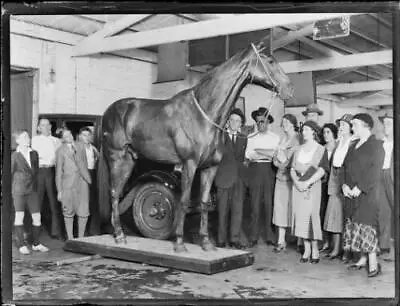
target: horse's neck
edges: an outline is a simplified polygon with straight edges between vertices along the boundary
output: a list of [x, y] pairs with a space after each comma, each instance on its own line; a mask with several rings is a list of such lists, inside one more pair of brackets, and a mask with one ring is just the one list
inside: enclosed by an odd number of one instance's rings
[[194, 90], [200, 105], [210, 118], [216, 123], [220, 125], [225, 123], [228, 118], [229, 112], [239, 95], [245, 84], [247, 77], [247, 63], [241, 63], [234, 68], [232, 62], [227, 62], [224, 66], [220, 67], [221, 71], [216, 70], [213, 75], [209, 77], [203, 82], [196, 86]]

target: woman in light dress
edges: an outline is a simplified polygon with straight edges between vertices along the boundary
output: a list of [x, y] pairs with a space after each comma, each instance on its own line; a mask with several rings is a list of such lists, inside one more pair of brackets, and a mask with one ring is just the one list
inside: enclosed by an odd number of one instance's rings
[[273, 224], [278, 227], [278, 240], [274, 250], [276, 252], [284, 251], [286, 248], [286, 240], [285, 242], [286, 228], [291, 227], [292, 213], [292, 181], [290, 175], [290, 162], [295, 149], [299, 144], [298, 125], [296, 117], [291, 114], [284, 114], [281, 125], [285, 134], [281, 139], [277, 152], [273, 159], [273, 163], [278, 169], [276, 176], [275, 190], [274, 193]]
[[303, 125], [301, 131], [303, 142], [295, 151], [293, 157], [290, 172], [291, 177], [293, 181], [292, 195], [293, 203], [292, 234], [304, 240], [304, 252], [300, 260], [302, 263], [309, 262], [317, 264], [319, 261], [319, 256], [318, 241], [322, 240], [322, 234], [320, 218], [321, 192], [321, 180], [329, 168], [328, 156], [325, 147], [318, 143], [319, 128], [318, 124], [313, 121], [306, 121]]

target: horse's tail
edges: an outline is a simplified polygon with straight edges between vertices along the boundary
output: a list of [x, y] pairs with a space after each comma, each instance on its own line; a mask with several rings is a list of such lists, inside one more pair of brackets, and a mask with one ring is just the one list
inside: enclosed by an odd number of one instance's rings
[[97, 172], [98, 199], [99, 207], [99, 212], [102, 222], [106, 223], [110, 222], [111, 214], [110, 188], [110, 179], [109, 168], [106, 160], [104, 154], [103, 144], [100, 149], [100, 153]]

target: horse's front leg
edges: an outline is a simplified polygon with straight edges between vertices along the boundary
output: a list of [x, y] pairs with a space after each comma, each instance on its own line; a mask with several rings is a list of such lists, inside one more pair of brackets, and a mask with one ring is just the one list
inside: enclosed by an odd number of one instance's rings
[[122, 229], [120, 221], [119, 204], [119, 199], [122, 192], [124, 186], [130, 176], [135, 163], [132, 157], [128, 152], [121, 153], [117, 155], [119, 158], [113, 160], [110, 167], [111, 171], [111, 189], [112, 211], [111, 221], [114, 229], [114, 235], [116, 243], [125, 242], [126, 244], [126, 237]]
[[184, 225], [186, 214], [187, 213], [190, 201], [192, 184], [197, 167], [196, 163], [192, 159], [183, 164], [181, 184], [182, 188], [182, 193], [180, 201], [177, 208], [177, 218], [176, 237], [176, 241], [174, 245], [174, 252], [186, 252], [187, 250], [183, 242], [184, 230]]
[[208, 230], [208, 209], [207, 204], [210, 198], [210, 192], [212, 184], [218, 168], [219, 167], [215, 166], [203, 170], [201, 173], [201, 214], [200, 235], [203, 236], [202, 245], [202, 249], [205, 251], [216, 250], [216, 248], [210, 240]]

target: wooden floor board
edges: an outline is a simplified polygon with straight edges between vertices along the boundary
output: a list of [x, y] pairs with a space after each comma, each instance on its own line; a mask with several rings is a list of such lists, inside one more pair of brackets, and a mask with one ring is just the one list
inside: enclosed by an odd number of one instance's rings
[[231, 249], [219, 248], [215, 251], [204, 252], [199, 245], [185, 243], [188, 252], [182, 253], [175, 253], [173, 249], [173, 243], [169, 241], [130, 236], [127, 237], [127, 244], [116, 244], [112, 235], [100, 235], [74, 239], [66, 242], [64, 249], [73, 252], [87, 254], [97, 254], [104, 257], [136, 262], [194, 272], [206, 274], [213, 274], [246, 266], [252, 265], [254, 261], [254, 256], [251, 252]]

